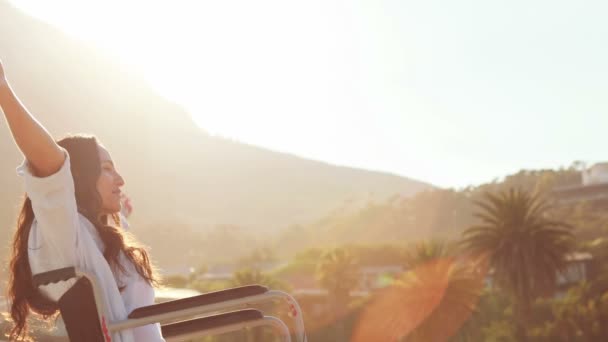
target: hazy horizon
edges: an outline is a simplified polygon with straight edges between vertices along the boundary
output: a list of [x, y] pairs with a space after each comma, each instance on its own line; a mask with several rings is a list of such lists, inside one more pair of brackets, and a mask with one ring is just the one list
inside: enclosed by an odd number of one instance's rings
[[11, 3], [78, 38], [92, 42], [125, 63], [139, 70], [159, 93], [187, 108], [200, 127], [212, 134], [279, 151], [334, 164], [393, 173], [444, 187], [476, 185], [525, 169], [568, 167], [575, 159], [590, 163], [608, 160], [602, 148], [603, 134], [608, 124], [608, 100], [601, 90], [606, 90], [608, 48], [603, 42], [608, 30], [604, 18], [608, 12], [608, 5], [598, 1], [563, 2], [430, 1], [422, 3], [389, 1], [368, 2], [289, 2], [265, 1], [253, 3], [235, 0], [220, 3], [162, 2], [155, 3], [110, 1], [95, 5], [69, 1], [46, 2], [25, 0]]

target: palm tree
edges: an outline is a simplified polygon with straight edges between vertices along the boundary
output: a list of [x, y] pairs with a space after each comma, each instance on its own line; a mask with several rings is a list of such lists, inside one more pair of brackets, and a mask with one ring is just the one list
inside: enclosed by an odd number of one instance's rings
[[330, 340], [339, 341], [347, 340], [347, 333], [344, 320], [348, 312], [348, 307], [350, 300], [350, 292], [356, 288], [359, 282], [359, 265], [354, 255], [349, 249], [342, 247], [338, 247], [327, 251], [321, 255], [316, 271], [319, 284], [328, 291], [328, 301], [331, 310], [330, 314], [327, 318], [331, 319], [335, 324], [333, 334]]
[[422, 264], [438, 259], [450, 257], [452, 249], [450, 245], [442, 240], [423, 240], [407, 248], [405, 254], [405, 264], [407, 268], [414, 268]]
[[473, 255], [483, 257], [494, 272], [493, 279], [497, 286], [503, 289], [513, 298], [515, 315], [518, 319], [518, 340], [526, 341], [525, 326], [530, 317], [531, 305], [534, 299], [541, 295], [552, 292], [556, 285], [556, 275], [565, 268], [565, 256], [572, 248], [574, 239], [567, 224], [550, 219], [547, 214], [549, 207], [546, 201], [520, 190], [511, 189], [497, 194], [488, 193], [484, 194], [483, 200], [474, 202], [480, 209], [475, 215], [482, 222], [467, 229], [463, 234], [462, 244], [467, 251]]
[[336, 306], [334, 307], [336, 315], [342, 315], [347, 306], [350, 296], [350, 292], [357, 287], [359, 280], [359, 268], [354, 256], [348, 249], [341, 247], [329, 250], [322, 255], [317, 268], [317, 278], [321, 286], [327, 290], [329, 296]]

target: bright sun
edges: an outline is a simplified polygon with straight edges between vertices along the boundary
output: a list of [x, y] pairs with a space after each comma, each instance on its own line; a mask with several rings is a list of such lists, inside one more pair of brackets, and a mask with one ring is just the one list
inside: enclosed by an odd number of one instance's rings
[[125, 1], [109, 1], [94, 5], [85, 2], [64, 0], [50, 1], [19, 0], [13, 3], [33, 16], [39, 17], [82, 39], [93, 42], [132, 67], [140, 69], [147, 79], [160, 93], [185, 107], [201, 127], [210, 132], [238, 138], [249, 142], [267, 145], [271, 141], [283, 138], [284, 130], [272, 131], [271, 126], [303, 130], [314, 129], [323, 116], [323, 124], [330, 128], [334, 123], [328, 117], [338, 109], [335, 102], [341, 96], [328, 96], [329, 83], [336, 78], [331, 54], [319, 49], [332, 49], [328, 33], [321, 25], [304, 22], [293, 22], [307, 13], [295, 13], [295, 8], [280, 8], [282, 16], [275, 16], [268, 7], [282, 7], [278, 2], [251, 4], [245, 1], [213, 2], [171, 1], [149, 2]]

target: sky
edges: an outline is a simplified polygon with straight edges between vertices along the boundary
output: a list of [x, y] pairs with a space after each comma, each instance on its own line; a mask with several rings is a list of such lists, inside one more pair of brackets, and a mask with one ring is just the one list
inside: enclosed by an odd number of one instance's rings
[[14, 5], [80, 39], [92, 42], [127, 65], [140, 70], [159, 93], [182, 105], [202, 128], [212, 134], [329, 163], [398, 174], [443, 187], [460, 188], [492, 181], [523, 169], [568, 167], [574, 161], [595, 162], [608, 161], [606, 138], [608, 121], [608, 1], [517, 0], [422, 0], [323, 0], [123, 1], [107, 0], [102, 2], [11, 0]]

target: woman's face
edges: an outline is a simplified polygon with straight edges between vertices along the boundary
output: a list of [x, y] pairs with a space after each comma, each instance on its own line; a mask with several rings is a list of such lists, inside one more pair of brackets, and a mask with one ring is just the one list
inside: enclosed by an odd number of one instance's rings
[[119, 212], [121, 209], [121, 191], [120, 189], [125, 183], [123, 179], [116, 169], [109, 153], [102, 145], [98, 145], [99, 156], [101, 165], [101, 173], [97, 181], [97, 190], [101, 197], [102, 201], [102, 214], [111, 214]]

